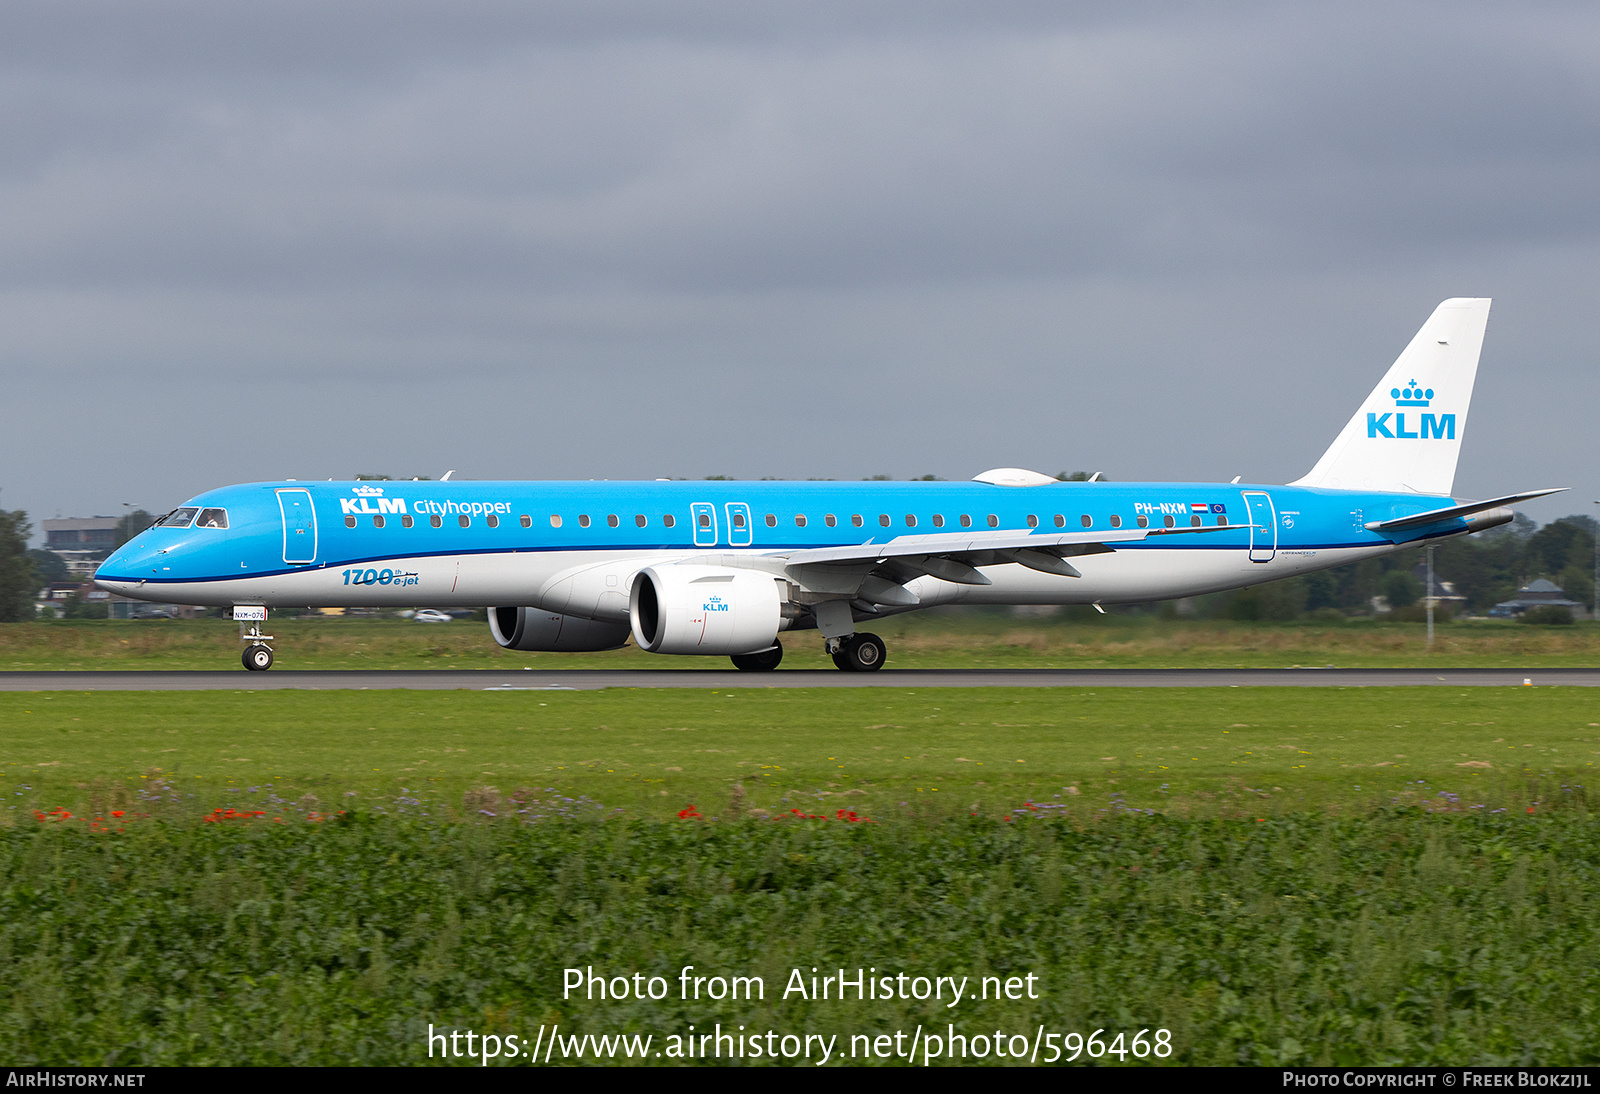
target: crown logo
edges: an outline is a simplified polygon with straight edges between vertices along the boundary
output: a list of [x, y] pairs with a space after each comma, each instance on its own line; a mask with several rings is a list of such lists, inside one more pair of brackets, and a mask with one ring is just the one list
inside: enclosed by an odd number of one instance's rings
[[1425, 389], [1413, 378], [1405, 388], [1391, 388], [1391, 395], [1395, 400], [1397, 406], [1411, 406], [1428, 407], [1434, 395], [1434, 390], [1430, 388]]
[[364, 486], [354, 486], [351, 491], [356, 495], [364, 497], [381, 497], [384, 493], [384, 489], [380, 487]]

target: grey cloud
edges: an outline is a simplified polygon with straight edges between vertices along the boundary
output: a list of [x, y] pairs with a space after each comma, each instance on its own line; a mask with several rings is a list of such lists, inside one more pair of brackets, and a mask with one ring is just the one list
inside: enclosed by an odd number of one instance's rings
[[[221, 480], [387, 471], [532, 476], [969, 474], [991, 464], [1105, 468], [1123, 477], [1291, 478], [1303, 471], [1438, 299], [1468, 293], [1498, 297], [1479, 397], [1503, 411], [1528, 384], [1561, 391], [1563, 405], [1530, 446], [1527, 415], [1477, 412], [1462, 469], [1463, 490], [1541, 485], [1562, 466], [1596, 381], [1583, 347], [1597, 334], [1585, 299], [1596, 261], [1598, 19], [1587, 5], [1299, 5], [819, 4], [69, 4], [9, 4], [0, 19], [0, 347], [8, 506], [21, 477], [43, 498], [143, 492], [175, 499]], [[47, 462], [61, 391], [112, 403], [114, 428]]]
[[[488, 57], [415, 54], [404, 74], [304, 86], [288, 75], [225, 86], [126, 82], [54, 72], [16, 89], [6, 129], [20, 132], [4, 192], [12, 281], [212, 283], [219, 277], [266, 284], [510, 281], [548, 290], [587, 286], [789, 286], [1160, 273], [1163, 269], [1351, 262], [1377, 248], [1469, 247], [1594, 231], [1595, 131], [1590, 58], [1554, 34], [1502, 45], [1503, 21], [1482, 16], [1450, 35], [1429, 34], [1437, 20], [1392, 26], [1400, 44], [1350, 32], [1348, 15], [1292, 21], [1282, 14], [1202, 26], [992, 27], [977, 35], [810, 41], [498, 41]], [[52, 142], [26, 133], [39, 104], [70, 133]], [[72, 127], [74, 116], [95, 116], [84, 83], [98, 87], [107, 123]]]

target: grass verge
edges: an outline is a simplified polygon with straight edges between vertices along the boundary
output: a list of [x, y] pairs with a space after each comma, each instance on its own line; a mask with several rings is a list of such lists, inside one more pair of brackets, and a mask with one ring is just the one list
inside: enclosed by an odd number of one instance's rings
[[1269, 809], [1363, 809], [1426, 798], [1499, 808], [1539, 797], [1534, 785], [1582, 784], [1600, 760], [1600, 714], [1583, 688], [915, 689], [751, 689], [736, 690], [200, 692], [4, 693], [0, 701], [0, 824], [56, 807], [82, 813], [152, 792], [203, 812], [219, 807], [280, 809], [310, 794], [318, 808], [420, 809], [434, 816], [540, 809], [559, 798], [642, 817], [667, 817], [693, 802], [709, 817], [846, 807], [876, 816], [1005, 815], [1023, 806], [1152, 808], [1185, 814]]
[[[1499, 621], [1464, 621], [1439, 625], [1435, 646], [1427, 647], [1424, 624], [1358, 620], [1335, 624], [1200, 622], [1114, 615], [1083, 622], [1069, 618], [1022, 619], [1005, 612], [936, 610], [883, 620], [870, 627], [889, 643], [890, 666], [905, 668], [1219, 668], [1315, 666], [1362, 667], [1566, 667], [1600, 665], [1600, 629], [1591, 625], [1535, 626]], [[385, 619], [273, 619], [270, 630], [277, 636], [278, 667], [285, 669], [678, 668], [728, 667], [725, 658], [667, 657], [645, 654], [633, 647], [601, 654], [541, 654], [502, 650], [494, 644], [484, 623], [423, 624]], [[67, 621], [0, 624], [0, 671], [148, 669], [241, 670], [236, 625], [218, 620], [161, 621]], [[785, 636], [785, 668], [833, 669], [815, 633]]]

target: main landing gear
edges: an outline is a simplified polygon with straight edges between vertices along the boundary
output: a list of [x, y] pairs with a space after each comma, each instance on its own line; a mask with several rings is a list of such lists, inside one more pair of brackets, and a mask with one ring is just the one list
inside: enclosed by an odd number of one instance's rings
[[[843, 671], [862, 672], [878, 671], [887, 657], [885, 643], [875, 634], [862, 632], [838, 638], [831, 638], [826, 641], [826, 648], [838, 668]], [[783, 658], [783, 646], [775, 645], [772, 649], [756, 653], [731, 656], [735, 668], [746, 671], [770, 671], [777, 668]]]
[[742, 655], [732, 655], [731, 660], [737, 669], [747, 671], [770, 671], [776, 669], [781, 662], [783, 655], [783, 648], [781, 644], [777, 644], [772, 649], [755, 653]]
[[886, 658], [886, 648], [884, 643], [877, 635], [865, 632], [860, 632], [838, 639], [828, 639], [827, 647], [837, 668], [843, 671], [868, 672], [880, 670]]

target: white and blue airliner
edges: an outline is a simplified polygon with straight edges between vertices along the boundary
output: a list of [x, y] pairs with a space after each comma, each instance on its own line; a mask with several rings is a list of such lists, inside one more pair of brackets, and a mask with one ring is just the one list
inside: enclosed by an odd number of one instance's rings
[[1174, 482], [1064, 482], [1016, 467], [991, 470], [968, 482], [751, 482], [281, 481], [229, 486], [189, 499], [115, 552], [95, 574], [99, 587], [133, 599], [227, 607], [241, 623], [246, 668], [268, 669], [274, 655], [259, 625], [273, 606], [487, 607], [491, 635], [502, 647], [526, 651], [602, 651], [634, 643], [652, 653], [730, 656], [740, 669], [774, 669], [782, 657], [781, 633], [815, 629], [841, 670], [874, 671], [885, 662], [885, 644], [862, 623], [935, 605], [1095, 605], [1146, 602], [1239, 588], [1349, 563], [1507, 523], [1514, 503], [1557, 491], [1539, 490], [1474, 502], [1451, 495], [1490, 303], [1488, 299], [1451, 299], [1440, 305], [1309, 473], [1287, 486]]

